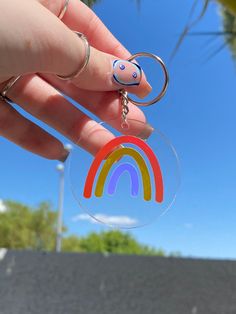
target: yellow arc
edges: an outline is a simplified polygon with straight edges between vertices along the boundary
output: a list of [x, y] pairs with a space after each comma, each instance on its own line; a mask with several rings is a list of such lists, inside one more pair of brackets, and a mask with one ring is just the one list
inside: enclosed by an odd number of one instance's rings
[[109, 156], [103, 166], [97, 181], [95, 192], [95, 196], [100, 197], [102, 196], [106, 179], [109, 172], [113, 164], [118, 160], [125, 155], [128, 155], [134, 158], [134, 159], [137, 163], [141, 172], [143, 184], [144, 199], [147, 201], [151, 200], [151, 196], [152, 192], [151, 187], [151, 182], [150, 177], [147, 166], [144, 159], [143, 158], [137, 151], [131, 148], [120, 148], [120, 149], [113, 151]]

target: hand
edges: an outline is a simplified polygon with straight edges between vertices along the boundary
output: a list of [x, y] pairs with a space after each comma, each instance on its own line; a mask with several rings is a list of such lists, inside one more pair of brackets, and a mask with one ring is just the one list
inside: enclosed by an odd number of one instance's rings
[[[12, 76], [23, 75], [12, 87], [7, 95], [12, 101], [37, 118], [55, 129], [72, 141], [77, 142], [80, 137], [80, 145], [94, 155], [107, 142], [113, 138], [113, 134], [94, 121], [64, 98], [58, 90], [72, 98], [104, 121], [113, 120], [112, 125], [120, 131], [120, 102], [117, 90], [125, 88], [113, 79], [113, 61], [119, 59], [127, 59], [130, 55], [126, 49], [120, 44], [92, 11], [88, 7], [78, 0], [70, 0], [68, 8], [61, 22], [57, 17], [64, 6], [65, 0], [52, 1], [48, 0], [1, 0], [0, 5], [1, 16], [0, 25], [0, 92]], [[30, 151], [50, 159], [66, 160], [67, 152], [57, 139], [17, 112], [10, 104], [0, 101], [0, 135]], [[91, 46], [91, 54], [88, 66], [78, 77], [68, 81], [61, 80], [55, 74], [67, 76], [74, 72], [84, 61], [84, 42], [72, 30], [78, 31], [85, 34]], [[152, 89], [143, 75], [139, 85], [127, 87], [126, 90], [140, 97], [146, 96]], [[152, 129], [147, 123], [143, 128], [136, 125], [130, 126], [133, 134], [146, 138], [152, 133]], [[130, 112], [128, 117], [146, 123], [145, 117], [141, 110], [134, 105], [129, 104]], [[89, 133], [93, 125], [93, 132]]]

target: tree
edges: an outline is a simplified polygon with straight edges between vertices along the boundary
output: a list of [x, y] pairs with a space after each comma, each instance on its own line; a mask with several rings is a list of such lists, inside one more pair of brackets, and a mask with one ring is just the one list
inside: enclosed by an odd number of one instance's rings
[[[32, 230], [33, 242], [34, 248], [38, 250], [52, 250], [55, 248], [56, 230], [57, 218], [57, 214], [56, 212], [51, 210], [51, 207], [49, 203], [43, 202], [45, 203], [41, 203], [37, 209], [32, 211], [31, 214], [32, 214], [30, 226], [30, 230]], [[65, 227], [63, 227], [63, 231], [67, 231]]]
[[[100, 1], [101, 0], [82, 0], [84, 3], [90, 7], [91, 7], [96, 3]], [[138, 8], [139, 6], [140, 8], [140, 1], [142, 0], [136, 0]]]
[[82, 0], [84, 3], [90, 7], [91, 7], [97, 2], [99, 1], [97, 0]]
[[[5, 212], [0, 212], [0, 247], [12, 249], [28, 249], [44, 251], [55, 251], [57, 214], [49, 203], [45, 202], [40, 203], [38, 207], [32, 208], [23, 204], [11, 201], [3, 202], [6, 207]], [[62, 250], [66, 252], [77, 252], [127, 254], [150, 255], [157, 255], [164, 256], [165, 254], [163, 250], [152, 248], [146, 245], [140, 244], [131, 234], [122, 232], [117, 230], [110, 230], [112, 231], [97, 233], [91, 233], [86, 236], [81, 238], [76, 235], [64, 236], [62, 243]], [[67, 231], [67, 227], [63, 226], [63, 232]]]
[[82, 252], [81, 244], [81, 240], [75, 235], [70, 235], [72, 236], [64, 237], [62, 240], [62, 251], [67, 252]]
[[[212, 33], [207, 32], [204, 34], [213, 36], [220, 35], [224, 35], [226, 44], [227, 46], [228, 44], [232, 52], [233, 57], [236, 59], [236, 0], [217, 0], [221, 6], [221, 10], [223, 19], [223, 31], [217, 32], [219, 31], [211, 32]], [[189, 31], [193, 29], [196, 25], [204, 16], [209, 6], [210, 0], [204, 0], [202, 9], [199, 14], [195, 19], [188, 22], [184, 29], [179, 37], [171, 56], [172, 59], [177, 52], [182, 43]], [[190, 15], [191, 17], [196, 9], [196, 5], [199, 0], [193, 0], [193, 3]], [[220, 46], [213, 55], [219, 52], [225, 45]]]
[[[231, 49], [233, 57], [236, 58], [236, 1], [234, 0], [216, 0], [220, 3], [221, 7], [221, 11], [223, 20], [223, 32], [225, 39], [226, 43], [229, 47]], [[205, 2], [204, 8], [207, 8], [210, 1], [211, 0], [204, 0]], [[205, 10], [202, 12], [205, 13]], [[202, 16], [204, 15], [203, 13]]]
[[30, 245], [31, 236], [29, 228], [30, 220], [30, 211], [28, 207], [24, 205], [17, 203], [8, 201], [10, 202], [4, 202], [7, 209], [6, 211], [0, 214], [0, 247], [13, 248], [28, 248]]
[[[226, 44], [229, 46], [232, 52], [233, 57], [236, 59], [236, 1], [234, 0], [216, 0], [221, 4], [222, 8], [223, 26]], [[182, 34], [173, 53], [174, 56], [176, 52], [182, 41], [187, 33], [191, 27], [191, 25], [195, 25], [197, 21], [198, 21], [203, 17], [206, 10], [210, 1], [211, 0], [204, 0], [204, 4], [203, 9], [199, 17], [189, 25], [187, 25]], [[100, 0], [84, 0], [82, 1], [90, 7], [91, 7]], [[138, 8], [139, 6], [140, 8], [140, 1], [142, 0], [136, 0]], [[194, 7], [197, 0], [195, 0], [193, 6]]]
[[218, 0], [224, 7], [227, 11], [229, 11], [232, 15], [236, 16], [236, 1], [234, 0]]
[[155, 255], [164, 256], [165, 254], [163, 250], [158, 250], [145, 245], [140, 244], [133, 236], [128, 233], [120, 232], [122, 231], [113, 230], [112, 231], [97, 233], [92, 233], [85, 237], [79, 239], [75, 236], [73, 236], [63, 239], [63, 246], [62, 244], [63, 251], [73, 251], [95, 253], [104, 253], [125, 254], [148, 255]]
[[7, 210], [0, 214], [0, 247], [19, 249], [52, 250], [55, 248], [56, 227], [57, 215], [56, 211], [52, 211], [50, 204], [45, 202], [41, 203], [37, 208], [31, 208], [25, 205], [16, 202], [8, 201], [3, 203], [5, 203]]
[[236, 13], [235, 11], [235, 15], [229, 10], [223, 7], [222, 9], [223, 25], [225, 34], [225, 38], [226, 42], [230, 48], [234, 59], [236, 59]]

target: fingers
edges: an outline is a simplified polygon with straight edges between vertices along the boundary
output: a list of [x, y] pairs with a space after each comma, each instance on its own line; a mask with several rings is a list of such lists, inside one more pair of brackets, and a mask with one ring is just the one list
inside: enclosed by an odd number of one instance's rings
[[129, 112], [128, 117], [129, 121], [129, 129], [127, 130], [121, 128], [121, 107], [120, 98], [118, 92], [89, 92], [89, 94], [86, 90], [78, 89], [73, 83], [67, 82], [66, 84], [62, 81], [53, 76], [49, 75], [44, 75], [44, 79], [45, 79], [59, 90], [70, 97], [78, 103], [97, 116], [103, 121], [107, 121], [111, 125], [122, 133], [126, 132], [133, 135], [146, 139], [149, 137], [153, 130], [153, 129], [150, 125], [146, 123], [146, 119], [144, 113], [136, 106], [131, 103], [128, 104], [129, 108]]
[[[79, 31], [85, 34], [90, 44], [95, 48], [108, 54], [113, 55], [112, 60], [112, 65], [116, 59], [126, 60], [131, 55], [128, 51], [115, 37], [107, 28], [95, 13], [86, 5], [82, 1], [74, 0], [70, 0], [66, 12], [63, 17], [62, 20], [65, 24], [73, 30]], [[128, 91], [135, 94], [140, 97], [143, 98], [151, 92], [152, 88], [146, 80], [144, 73], [139, 88], [134, 88], [139, 85], [137, 76], [135, 81], [133, 75], [135, 72], [139, 73], [135, 66], [131, 67], [127, 61], [123, 61], [124, 65], [127, 65], [126, 70], [120, 71], [119, 67], [112, 67], [111, 71], [108, 70], [108, 80], [112, 77], [113, 83], [116, 83], [115, 90], [118, 90], [117, 85], [121, 85], [121, 89], [125, 86]], [[90, 85], [90, 81], [84, 77], [85, 85], [78, 83], [78, 87], [87, 89]], [[60, 10], [62, 10], [66, 0], [60, 0], [57, 2], [57, 8], [53, 8], [55, 13], [59, 14], [58, 10], [58, 2], [60, 2], [61, 6]], [[126, 80], [119, 80], [119, 74]], [[133, 67], [134, 69], [131, 73], [126, 71], [127, 69], [132, 70]], [[100, 69], [103, 69], [103, 65], [101, 62]], [[98, 65], [100, 57], [98, 54]], [[133, 84], [134, 87], [128, 87]], [[46, 5], [49, 6], [48, 0]], [[118, 58], [114, 58], [115, 55]], [[80, 80], [83, 80], [82, 76]]]
[[78, 144], [92, 154], [96, 154], [102, 147], [114, 137], [111, 133], [102, 126], [91, 119], [71, 104], [54, 88], [38, 76], [33, 75], [29, 75], [21, 78], [9, 91], [8, 96], [11, 100], [19, 105], [28, 112], [49, 125], [74, 142]]
[[10, 105], [0, 100], [0, 135], [4, 137], [25, 149], [36, 154], [49, 159], [57, 159], [63, 161], [67, 157], [68, 153], [64, 148], [62, 144], [55, 138], [49, 134], [33, 123], [22, 116]]
[[62, 20], [65, 24], [69, 26], [71, 29], [78, 30], [86, 35], [88, 39], [92, 46], [99, 50], [116, 56], [122, 59], [126, 59], [131, 55], [128, 51], [114, 36], [107, 28], [95, 13], [86, 5], [81, 1], [74, 0], [70, 0], [67, 11]]
[[[36, 1], [22, 0], [20, 7], [17, 0], [7, 1], [0, 1], [0, 8], [2, 16], [0, 23], [0, 28], [8, 30], [7, 32], [2, 31], [0, 35], [0, 64], [1, 72], [0, 77], [15, 76], [26, 73], [33, 73], [37, 72], [58, 74], [62, 76], [69, 76], [82, 67], [85, 56], [85, 50], [84, 41], [80, 38], [46, 8]], [[141, 71], [138, 66], [132, 63], [127, 63], [123, 69], [119, 68], [122, 64], [113, 63], [118, 58], [110, 54], [104, 53], [94, 48], [91, 48], [91, 57], [88, 65], [83, 73], [73, 80], [74, 84], [84, 89], [93, 90], [105, 90], [103, 91], [117, 90], [132, 85], [129, 90], [142, 98], [150, 91], [151, 87], [141, 75]], [[12, 20], [17, 21], [10, 29], [9, 27], [9, 11]]]
[[[107, 131], [104, 127], [92, 120], [66, 100], [58, 91], [38, 76], [27, 75], [27, 77], [23, 77], [9, 90], [8, 97], [13, 101], [20, 105], [23, 109], [49, 125], [76, 143], [79, 141], [79, 145], [81, 146], [92, 154], [96, 154], [99, 149], [114, 137], [111, 132]], [[92, 93], [92, 99], [95, 105], [89, 105], [88, 92], [81, 91], [81, 98], [77, 100], [85, 103], [86, 107], [106, 121], [112, 119], [112, 125], [122, 131], [121, 126], [121, 118], [120, 105], [117, 93]], [[146, 139], [152, 132], [152, 128], [145, 124], [145, 117], [139, 109], [135, 107], [131, 107], [130, 114], [130, 118], [143, 122], [144, 123], [130, 123], [129, 133]], [[78, 95], [80, 91], [71, 83], [61, 85], [68, 86], [67, 92], [73, 93]]]
[[143, 98], [149, 94], [152, 89], [144, 76], [141, 68], [136, 63], [124, 60], [115, 59], [114, 56], [102, 52], [96, 49], [91, 47], [90, 59], [84, 71], [77, 77], [71, 80], [75, 85], [83, 89], [89, 90], [100, 91], [109, 91], [118, 90], [124, 88], [129, 92], [135, 94], [141, 98]]
[[[78, 31], [84, 33], [88, 39], [91, 45], [97, 49], [102, 51], [116, 56], [122, 59], [127, 59], [130, 55], [126, 48], [119, 42], [107, 28], [94, 12], [86, 5], [82, 1], [76, 0], [70, 0], [66, 11], [62, 19], [63, 23], [65, 23], [70, 29]], [[63, 8], [65, 4], [65, 0], [49, 1], [51, 0], [40, 0], [38, 1], [57, 16], [59, 15]]]
[[[73, 30], [81, 32], [85, 34], [91, 46], [91, 55], [87, 68], [78, 77], [73, 80], [74, 84], [82, 89], [104, 91], [110, 91], [124, 88], [131, 93], [133, 93], [142, 98], [148, 95], [152, 89], [140, 67], [133, 62], [129, 62], [125, 60], [131, 55], [128, 52], [110, 32], [100, 20], [93, 11], [88, 8], [85, 4], [77, 0], [70, 0], [65, 14], [63, 18], [63, 23], [64, 23]], [[40, 0], [40, 2], [58, 16], [65, 3], [65, 0], [57, 0], [54, 5], [49, 0]], [[74, 72], [68, 69], [67, 76]], [[81, 57], [82, 52], [78, 53]], [[83, 61], [85, 57], [83, 53]]]

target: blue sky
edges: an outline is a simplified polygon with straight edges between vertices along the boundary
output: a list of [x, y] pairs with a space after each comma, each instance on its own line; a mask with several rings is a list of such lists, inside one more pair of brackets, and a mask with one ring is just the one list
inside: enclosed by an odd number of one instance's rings
[[[146, 227], [137, 229], [131, 231], [139, 241], [157, 247], [161, 247], [168, 252], [179, 251], [185, 256], [220, 258], [236, 258], [236, 183], [236, 146], [235, 142], [236, 130], [236, 110], [235, 67], [229, 51], [225, 49], [207, 62], [207, 56], [221, 45], [223, 39], [217, 38], [209, 42], [207, 36], [189, 36], [185, 40], [173, 62], [168, 65], [171, 80], [166, 98], [156, 105], [145, 109], [149, 122], [163, 132], [175, 146], [180, 159], [182, 184], [175, 203], [171, 210], [155, 223]], [[125, 46], [132, 52], [142, 51], [146, 50], [160, 55], [164, 60], [168, 60], [178, 37], [186, 22], [192, 1], [142, 0], [139, 11], [134, 0], [119, 0], [119, 7], [115, 1], [102, 0], [94, 8], [97, 14]], [[0, 198], [17, 200], [34, 206], [43, 200], [49, 200], [57, 207], [58, 175], [55, 169], [58, 162], [45, 160], [22, 150], [0, 137], [1, 153], [0, 172], [1, 170]], [[65, 223], [70, 227], [70, 232], [84, 235], [91, 231], [107, 230], [107, 228], [84, 220], [73, 222], [72, 217], [82, 213], [78, 207], [70, 190], [67, 176], [65, 194]], [[203, 19], [193, 31], [215, 31], [220, 29], [221, 23], [218, 7], [213, 3]], [[48, 127], [43, 126], [65, 142], [66, 140]], [[154, 73], [146, 73], [152, 82], [155, 78]]]

